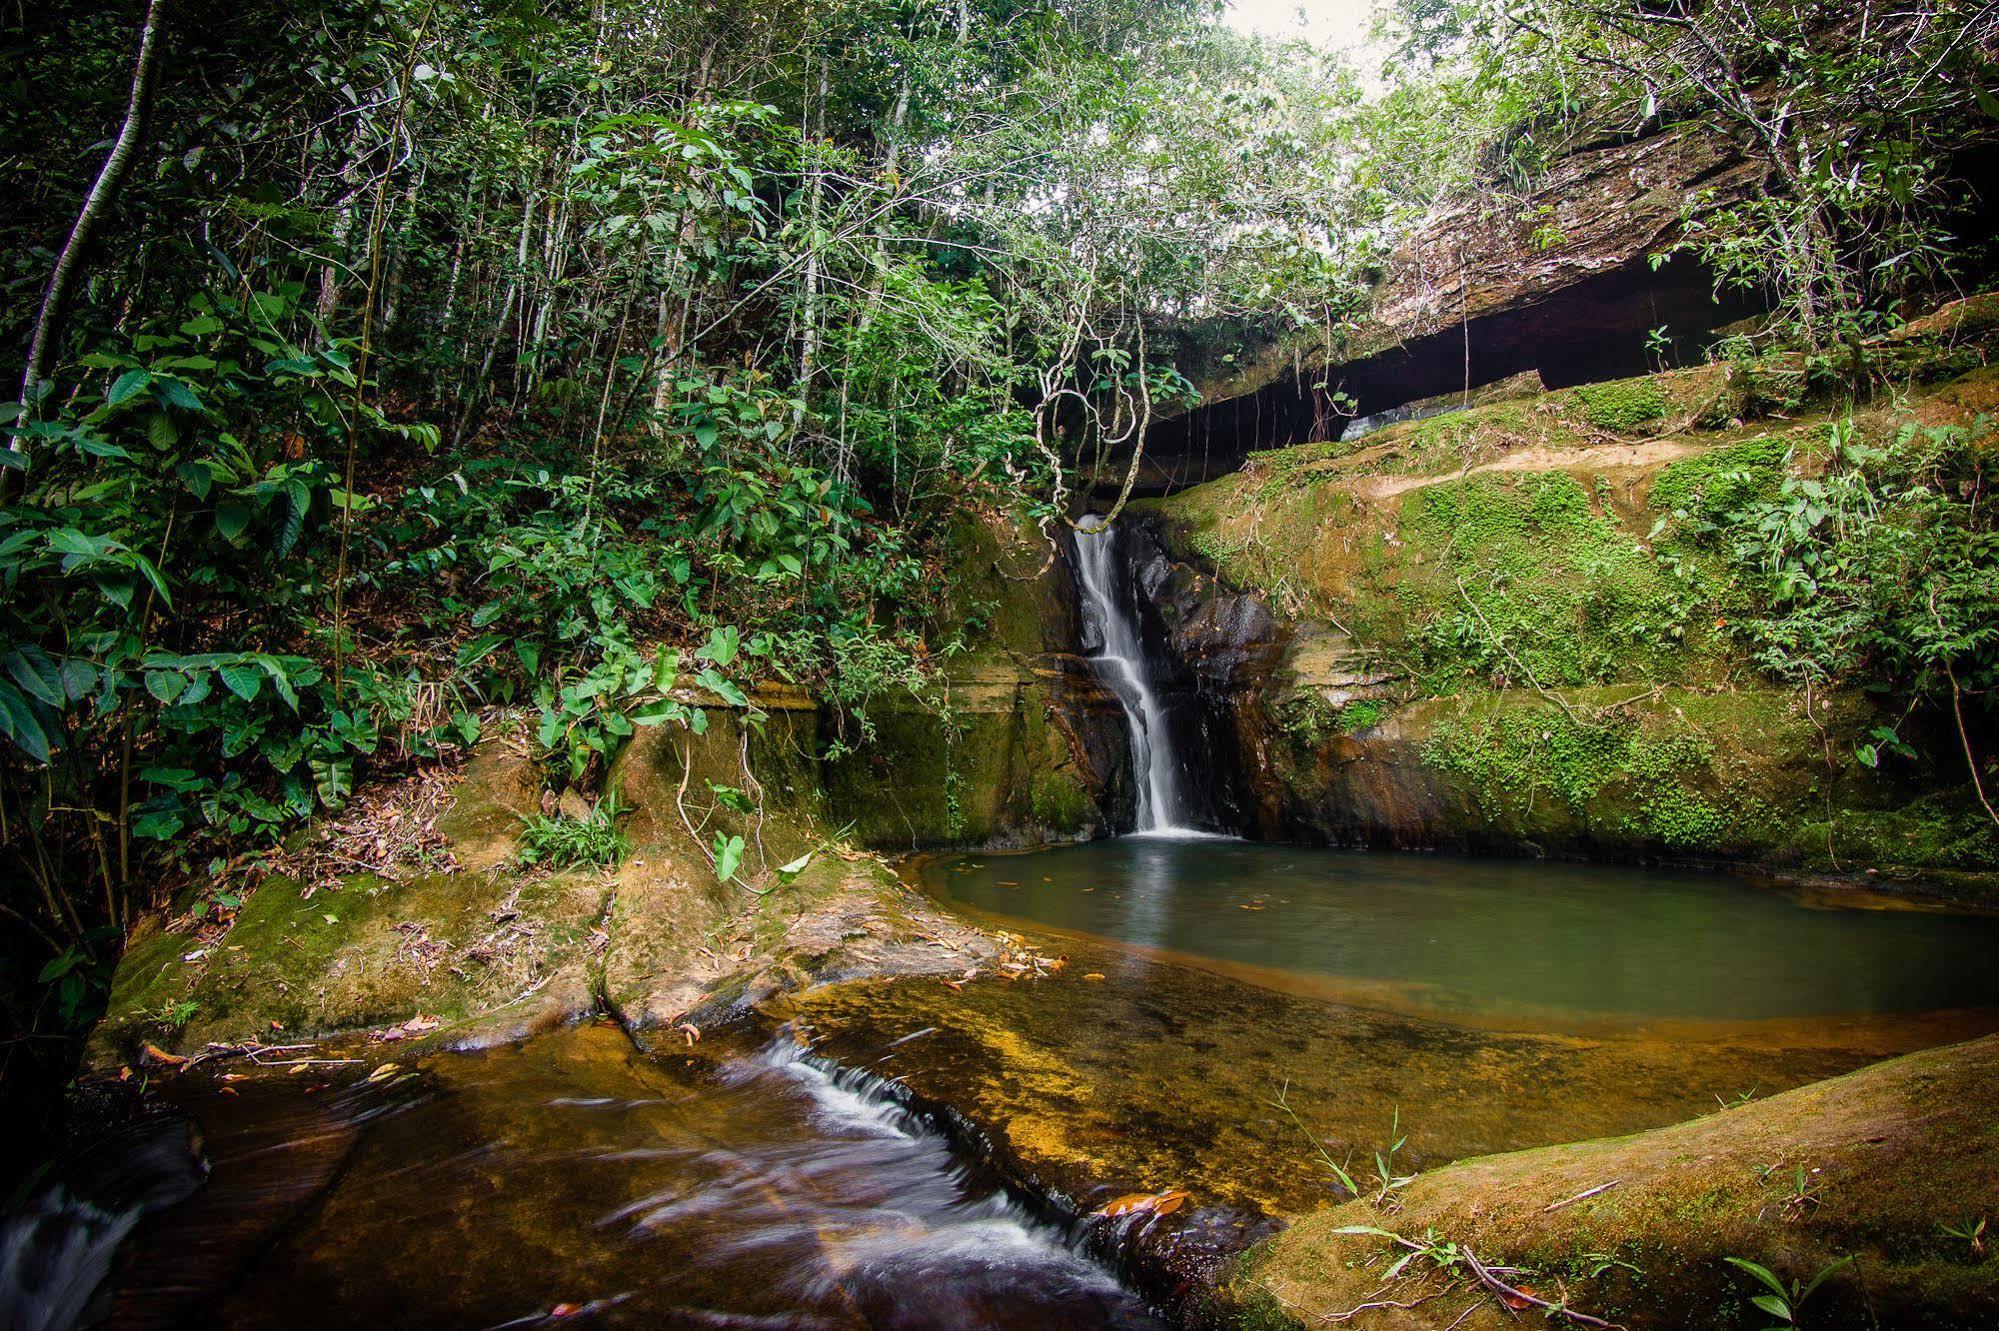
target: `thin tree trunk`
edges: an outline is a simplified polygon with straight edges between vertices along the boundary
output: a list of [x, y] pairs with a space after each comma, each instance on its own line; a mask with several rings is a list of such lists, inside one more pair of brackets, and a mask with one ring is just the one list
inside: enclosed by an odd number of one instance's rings
[[[55, 341], [67, 296], [83, 251], [95, 229], [112, 204], [128, 170], [143, 130], [157, 65], [159, 38], [169, 0], [150, 0], [134, 67], [127, 110], [119, 133], [90, 190], [56, 262], [38, 312], [26, 362], [20, 400], [24, 412], [31, 409], [40, 396], [39, 386]], [[10, 448], [19, 450], [19, 437], [10, 440]]]
[[809, 400], [810, 382], [814, 373], [818, 343], [819, 295], [819, 236], [825, 174], [820, 161], [824, 134], [824, 108], [830, 82], [823, 58], [818, 73], [816, 131], [809, 145], [812, 156], [808, 203], [808, 226], [806, 260], [804, 273], [797, 389], [801, 404]]

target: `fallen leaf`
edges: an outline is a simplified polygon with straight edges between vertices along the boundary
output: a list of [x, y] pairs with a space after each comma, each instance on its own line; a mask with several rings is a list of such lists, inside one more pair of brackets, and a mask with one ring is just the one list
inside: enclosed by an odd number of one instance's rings
[[1082, 978], [1087, 981], [1102, 981], [1106, 978], [1103, 973], [1095, 972], [1091, 972], [1085, 974]]
[[701, 1033], [697, 1026], [690, 1022], [678, 1022], [674, 1028], [683, 1032], [690, 1047], [700, 1040]]
[[1107, 1218], [1118, 1218], [1133, 1215], [1148, 1214], [1162, 1216], [1171, 1214], [1182, 1208], [1190, 1198], [1190, 1192], [1175, 1189], [1153, 1194], [1131, 1194], [1119, 1197], [1104, 1205], [1092, 1214]]
[[142, 1051], [148, 1060], [171, 1066], [177, 1066], [187, 1063], [188, 1059], [184, 1056], [173, 1054], [161, 1049], [156, 1045], [149, 1042], [144, 1044]]
[[961, 980], [944, 979], [939, 982], [945, 986], [957, 991], [962, 991], [965, 982]]
[[369, 1076], [367, 1080], [371, 1083], [377, 1083], [394, 1076], [401, 1070], [395, 1062], [387, 1062], [377, 1067]]

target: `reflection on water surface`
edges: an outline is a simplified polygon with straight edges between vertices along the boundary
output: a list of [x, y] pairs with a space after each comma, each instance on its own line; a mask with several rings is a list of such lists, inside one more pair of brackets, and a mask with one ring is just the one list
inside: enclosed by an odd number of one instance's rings
[[1231, 966], [1348, 983], [1448, 1017], [1497, 1017], [1556, 1027], [1576, 1021], [1714, 1020], [1719, 1021], [1923, 1012], [1999, 1005], [1999, 918], [1926, 912], [1815, 909], [1783, 894], [1721, 875], [1596, 865], [1338, 851], [1221, 839], [1173, 840], [1137, 836], [1023, 855], [959, 857], [926, 865], [925, 880], [946, 900], [985, 913]]

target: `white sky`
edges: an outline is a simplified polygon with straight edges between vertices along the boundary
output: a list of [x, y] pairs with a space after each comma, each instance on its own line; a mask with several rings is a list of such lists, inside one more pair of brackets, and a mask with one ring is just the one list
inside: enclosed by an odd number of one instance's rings
[[1354, 50], [1363, 44], [1373, 11], [1373, 0], [1229, 0], [1227, 22], [1240, 29], [1259, 32], [1272, 37], [1304, 37], [1323, 47]]

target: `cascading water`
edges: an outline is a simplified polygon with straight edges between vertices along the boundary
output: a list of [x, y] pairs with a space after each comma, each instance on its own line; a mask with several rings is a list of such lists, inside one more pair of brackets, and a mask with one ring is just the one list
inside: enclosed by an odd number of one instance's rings
[[1087, 644], [1093, 635], [1095, 649], [1089, 657], [1097, 673], [1122, 704], [1138, 791], [1135, 832], [1153, 835], [1203, 835], [1189, 824], [1178, 759], [1173, 750], [1165, 710], [1152, 683], [1138, 627], [1137, 607], [1118, 593], [1129, 585], [1116, 566], [1116, 539], [1097, 514], [1082, 517], [1075, 546]]

